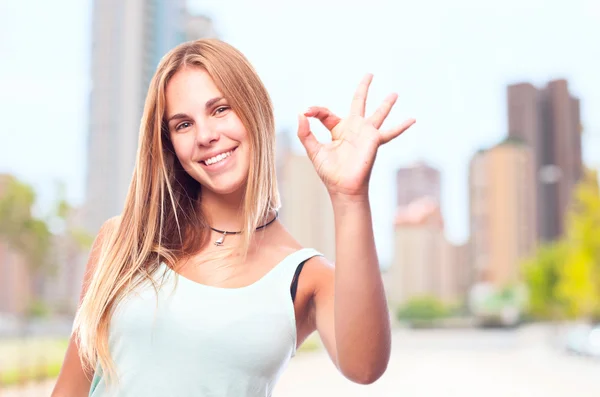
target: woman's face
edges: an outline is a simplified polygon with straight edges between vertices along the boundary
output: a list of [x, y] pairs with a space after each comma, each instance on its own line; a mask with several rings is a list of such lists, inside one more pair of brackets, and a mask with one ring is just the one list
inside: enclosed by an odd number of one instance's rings
[[247, 131], [239, 118], [231, 108], [207, 72], [200, 68], [187, 67], [176, 72], [166, 86], [166, 116], [170, 136], [176, 155], [186, 172], [203, 186], [203, 188], [218, 194], [240, 193], [246, 182], [250, 163], [250, 144]]

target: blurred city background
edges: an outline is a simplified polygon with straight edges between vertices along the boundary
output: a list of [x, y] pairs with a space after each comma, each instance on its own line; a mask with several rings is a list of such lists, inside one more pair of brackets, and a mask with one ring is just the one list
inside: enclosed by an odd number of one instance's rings
[[[351, 2], [306, 0], [295, 2], [224, 0], [0, 0], [0, 396], [48, 396], [61, 365], [76, 308], [89, 247], [102, 221], [120, 213], [133, 169], [141, 112], [148, 84], [160, 58], [179, 42], [216, 36], [238, 47], [254, 65], [271, 94], [276, 111], [278, 176], [282, 202], [281, 219], [302, 244], [316, 248], [335, 261], [333, 213], [326, 193], [296, 137], [296, 115], [310, 105], [326, 106], [345, 116], [354, 90], [364, 72], [375, 73], [367, 109], [374, 109], [389, 92], [399, 92], [399, 100], [388, 121], [390, 125], [414, 116], [418, 122], [407, 133], [381, 149], [372, 175], [371, 196], [377, 245], [394, 327], [394, 345], [389, 370], [376, 384], [366, 387], [352, 384], [337, 373], [315, 334], [305, 344], [283, 376], [276, 392], [283, 396], [394, 396], [398, 395], [459, 396], [600, 396], [600, 199], [597, 170], [600, 166], [600, 3], [596, 0], [510, 0], [491, 2], [473, 0], [406, 2], [376, 0]], [[327, 140], [326, 130], [313, 123], [318, 139]]]

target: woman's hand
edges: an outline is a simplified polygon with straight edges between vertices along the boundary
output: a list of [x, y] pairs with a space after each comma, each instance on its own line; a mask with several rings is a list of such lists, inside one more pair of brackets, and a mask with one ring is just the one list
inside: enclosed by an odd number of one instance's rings
[[[302, 143], [318, 174], [325, 184], [331, 196], [362, 197], [368, 195], [368, 185], [371, 172], [379, 146], [388, 142], [397, 137], [415, 123], [415, 119], [409, 119], [399, 126], [386, 131], [379, 130], [397, 99], [397, 94], [390, 94], [378, 109], [368, 118], [364, 118], [367, 94], [373, 76], [369, 74], [363, 78], [353, 98], [350, 113], [346, 118], [342, 119], [324, 107], [312, 107], [299, 118], [298, 136]], [[307, 117], [318, 118], [331, 133], [332, 142], [324, 144], [318, 142], [311, 131]]]

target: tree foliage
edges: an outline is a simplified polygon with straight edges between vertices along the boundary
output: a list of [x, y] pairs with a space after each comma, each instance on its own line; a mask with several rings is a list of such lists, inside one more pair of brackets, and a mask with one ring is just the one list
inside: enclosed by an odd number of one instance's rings
[[[32, 210], [35, 205], [36, 195], [32, 187], [11, 176], [5, 175], [0, 175], [0, 241], [24, 259], [24, 263], [28, 268], [30, 277], [29, 282], [33, 285], [45, 280], [55, 270], [58, 259], [57, 237], [60, 237], [62, 250], [66, 247], [72, 251], [88, 249], [91, 244], [93, 238], [82, 229], [74, 227], [69, 220], [73, 210], [65, 198], [65, 188], [61, 183], [57, 187], [57, 198], [50, 213], [45, 217], [35, 216]], [[39, 288], [32, 288], [33, 295], [29, 304], [28, 314], [37, 316], [45, 313], [43, 303], [36, 294]]]
[[590, 171], [576, 188], [574, 198], [574, 202], [567, 221], [567, 233], [565, 237], [567, 256], [565, 264], [561, 269], [557, 291], [559, 297], [565, 304], [566, 316], [575, 317], [600, 318], [600, 196], [598, 185], [597, 174]]
[[561, 268], [566, 261], [566, 245], [563, 241], [553, 244], [546, 244], [539, 247], [535, 256], [524, 264], [524, 276], [528, 287], [529, 297], [529, 309], [532, 315], [540, 318], [549, 319], [560, 317], [563, 304], [558, 293], [558, 289], [559, 279], [562, 271]]
[[4, 241], [14, 250], [25, 258], [28, 265], [34, 270], [38, 270], [49, 264], [52, 236], [45, 221], [32, 215], [32, 208], [35, 203], [36, 195], [32, 188], [28, 185], [19, 181], [13, 177], [4, 177], [0, 193], [0, 240]]
[[600, 319], [600, 192], [598, 186], [598, 177], [596, 172], [588, 170], [574, 191], [573, 202], [570, 208], [566, 223], [566, 232], [562, 239], [550, 245], [544, 245], [539, 248], [534, 257], [525, 263], [524, 270], [525, 279], [529, 290], [529, 306], [531, 314], [537, 317], [554, 319], [565, 318], [575, 318]]

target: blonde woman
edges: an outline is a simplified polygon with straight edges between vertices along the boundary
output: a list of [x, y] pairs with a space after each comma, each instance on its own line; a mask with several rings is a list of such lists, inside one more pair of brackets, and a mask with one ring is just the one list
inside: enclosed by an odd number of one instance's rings
[[[348, 117], [341, 119], [324, 108], [313, 107], [299, 117], [298, 135], [330, 195], [335, 216], [336, 258], [335, 267], [314, 249], [301, 247], [278, 220], [279, 202], [275, 171], [273, 108], [267, 91], [251, 65], [240, 52], [224, 42], [210, 39], [181, 44], [163, 58], [151, 82], [141, 124], [136, 165], [125, 206], [120, 217], [107, 221], [100, 231], [90, 256], [72, 337], [54, 392], [54, 397], [155, 396], [271, 396], [276, 381], [299, 345], [316, 329], [335, 365], [345, 377], [360, 384], [371, 384], [384, 373], [390, 356], [390, 325], [374, 241], [368, 191], [369, 177], [379, 146], [403, 133], [415, 120], [385, 132], [379, 130], [397, 97], [391, 94], [372, 116], [365, 118], [365, 101], [372, 76], [366, 76], [358, 87]], [[308, 116], [319, 119], [331, 132], [332, 142], [322, 145], [309, 130]]]

